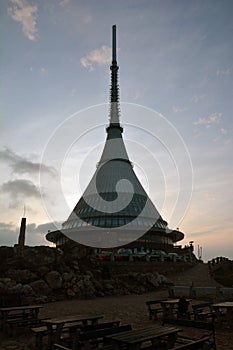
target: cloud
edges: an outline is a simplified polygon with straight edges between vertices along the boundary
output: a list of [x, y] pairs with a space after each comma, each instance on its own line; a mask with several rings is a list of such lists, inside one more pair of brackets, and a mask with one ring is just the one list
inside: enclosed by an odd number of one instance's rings
[[197, 125], [205, 125], [208, 129], [212, 124], [216, 124], [219, 123], [220, 120], [222, 116], [222, 113], [215, 113], [211, 114], [208, 118], [200, 118], [192, 124]]
[[1, 246], [8, 245], [12, 245], [16, 243], [17, 243], [17, 237], [19, 233], [19, 227], [17, 230], [12, 223], [6, 223], [0, 222], [0, 244]]
[[58, 227], [61, 227], [61, 223], [59, 222], [49, 222], [47, 223], [38, 225], [35, 229], [35, 232], [43, 234], [47, 233], [49, 231], [54, 231], [58, 229]]
[[40, 192], [38, 188], [34, 185], [32, 181], [27, 180], [23, 179], [19, 179], [15, 180], [11, 180], [2, 184], [1, 187], [1, 191], [10, 195], [14, 199], [18, 197], [18, 196], [33, 197], [37, 198], [40, 197]]
[[90, 15], [85, 15], [83, 18], [83, 22], [86, 24], [88, 24], [92, 22], [92, 16]]
[[187, 110], [187, 108], [175, 106], [172, 107], [174, 113], [181, 113]]
[[196, 95], [192, 96], [191, 101], [191, 102], [196, 103], [197, 103], [205, 98], [205, 97], [204, 93], [203, 95]]
[[111, 60], [111, 48], [103, 45], [101, 48], [93, 50], [85, 56], [80, 59], [80, 63], [82, 67], [90, 71], [93, 71], [93, 64], [97, 63], [99, 65], [103, 65], [109, 63]]
[[226, 129], [222, 128], [221, 127], [220, 131], [222, 135], [226, 135], [228, 133]]
[[220, 128], [219, 131], [220, 131], [220, 135], [216, 137], [213, 141], [215, 142], [220, 141], [224, 141], [224, 145], [225, 143], [226, 145], [228, 140], [226, 140], [227, 134], [228, 136], [228, 131], [226, 129], [222, 128]]
[[229, 76], [231, 73], [231, 69], [229, 68], [225, 69], [219, 69], [216, 71], [216, 75], [219, 76]]
[[0, 151], [0, 159], [1, 159], [8, 163], [14, 172], [14, 173], [23, 174], [27, 173], [28, 174], [35, 174], [41, 172], [49, 174], [47, 175], [55, 176], [57, 172], [56, 171], [53, 167], [50, 167], [40, 163], [34, 162], [31, 161], [23, 157], [18, 155], [14, 152], [11, 150], [7, 148], [3, 149], [5, 150]]
[[21, 23], [23, 30], [24, 33], [28, 39], [33, 41], [36, 40], [37, 28], [37, 5], [33, 5], [29, 4], [26, 0], [10, 0], [10, 1], [13, 5], [14, 6], [8, 8], [8, 15], [14, 20], [20, 23]]
[[[61, 227], [61, 223], [57, 222], [49, 222], [40, 225], [36, 225], [35, 223], [26, 224], [26, 244], [33, 245], [49, 244], [49, 243], [45, 238], [46, 233], [50, 230], [51, 231], [57, 230], [57, 227]], [[11, 245], [11, 246], [16, 243], [17, 244], [20, 227], [20, 219], [19, 222], [19, 226], [17, 227], [11, 223], [8, 223], [0, 222], [0, 245]]]
[[70, 2], [70, 0], [60, 0], [59, 5], [60, 3], [60, 6], [64, 7], [68, 5]]
[[5, 230], [12, 229], [13, 225], [12, 223], [6, 223], [0, 222], [0, 230]]
[[228, 139], [224, 142], [226, 146], [227, 145], [231, 145], [233, 142], [233, 140], [232, 139]]
[[61, 222], [49, 222], [47, 223], [41, 224], [37, 226], [35, 223], [28, 224], [27, 227], [27, 231], [30, 235], [31, 234], [35, 233], [44, 235], [50, 231], [54, 231], [58, 230], [58, 227], [61, 227]]
[[41, 67], [40, 70], [41, 75], [47, 75], [48, 71], [45, 67]]

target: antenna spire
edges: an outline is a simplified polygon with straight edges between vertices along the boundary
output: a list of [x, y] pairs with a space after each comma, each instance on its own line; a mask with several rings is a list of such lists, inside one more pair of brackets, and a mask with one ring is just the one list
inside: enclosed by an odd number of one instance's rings
[[117, 63], [116, 56], [116, 25], [113, 25], [112, 28], [112, 64]]
[[[119, 95], [118, 74], [118, 70], [119, 68], [117, 64], [116, 55], [117, 50], [116, 45], [116, 25], [112, 25], [112, 64], [110, 67], [111, 73], [111, 77], [110, 98], [110, 125], [108, 126], [120, 126], [119, 117]], [[108, 127], [107, 130], [108, 132]]]

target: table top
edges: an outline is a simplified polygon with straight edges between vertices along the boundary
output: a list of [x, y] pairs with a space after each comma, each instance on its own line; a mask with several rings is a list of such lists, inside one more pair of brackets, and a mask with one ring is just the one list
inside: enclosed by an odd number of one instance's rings
[[39, 305], [27, 305], [25, 306], [9, 307], [4, 307], [0, 308], [0, 311], [14, 311], [23, 310], [38, 309], [43, 308], [43, 306]]
[[80, 321], [80, 322], [84, 321], [93, 320], [98, 320], [103, 318], [103, 316], [101, 315], [97, 315], [93, 316], [93, 315], [88, 316], [78, 315], [74, 315], [70, 316], [65, 316], [57, 318], [51, 318], [43, 321], [44, 323], [49, 324], [56, 325], [64, 323], [69, 323], [76, 322]]
[[212, 305], [212, 307], [222, 307], [229, 308], [233, 308], [233, 302], [220, 302], [222, 303], [217, 303]]
[[159, 302], [162, 304], [175, 304], [179, 302], [179, 299], [169, 299], [171, 300], [166, 300]]
[[143, 342], [149, 340], [155, 339], [163, 336], [170, 335], [171, 335], [180, 331], [182, 331], [180, 329], [173, 327], [162, 326], [156, 325], [157, 326], [152, 326], [144, 328], [129, 331], [117, 334], [106, 336], [106, 338], [122, 343], [129, 344], [134, 344]]
[[[174, 304], [179, 303], [179, 300], [181, 299], [170, 299], [166, 300], [160, 301], [161, 304]], [[193, 300], [188, 298], [184, 300], [188, 301], [186, 302], [189, 302]]]

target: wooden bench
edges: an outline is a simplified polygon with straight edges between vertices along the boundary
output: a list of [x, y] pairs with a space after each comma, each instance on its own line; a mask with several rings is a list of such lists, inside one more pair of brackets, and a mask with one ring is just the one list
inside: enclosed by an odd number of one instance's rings
[[124, 332], [132, 330], [132, 329], [131, 325], [125, 325], [121, 326], [108, 328], [99, 329], [91, 331], [83, 332], [80, 329], [76, 334], [75, 339], [71, 339], [71, 344], [67, 345], [69, 346], [68, 348], [66, 344], [54, 344], [54, 349], [62, 349], [66, 350], [75, 349], [80, 347], [80, 345], [88, 348], [94, 346], [92, 345], [98, 346], [102, 343], [102, 347], [109, 348], [108, 344], [105, 343], [105, 339], [104, 339], [106, 336]]
[[28, 327], [26, 326], [32, 327], [41, 326], [45, 323], [42, 322], [47, 319], [46, 318], [42, 319], [34, 318], [28, 318], [30, 317], [24, 318], [20, 318], [20, 317], [18, 318], [11, 318], [7, 321], [7, 325], [9, 328], [9, 334], [10, 336], [14, 336], [15, 334], [16, 328], [23, 327]]
[[[85, 332], [94, 331], [96, 330], [110, 328], [115, 327], [119, 327], [121, 321], [117, 320], [117, 321], [104, 322], [97, 324], [91, 325], [79, 326], [78, 329], [81, 332]], [[71, 332], [77, 330], [77, 326], [74, 326], [73, 323], [70, 327]]]
[[5, 332], [7, 333], [8, 327], [10, 325], [17, 325], [18, 321], [20, 324], [22, 320], [27, 324], [29, 319], [30, 320], [38, 319], [38, 316], [39, 310], [43, 307], [39, 305], [20, 305], [22, 306], [10, 307], [6, 307], [0, 308], [1, 325], [1, 329]]
[[[68, 331], [68, 336], [72, 335], [72, 334], [78, 330], [85, 332], [92, 331], [100, 329], [113, 327], [117, 327], [120, 325], [120, 321], [114, 321], [110, 322], [105, 322], [98, 324], [81, 326], [80, 323], [74, 324], [76, 323], [66, 323], [63, 327], [62, 332], [62, 336], [64, 340], [65, 336], [65, 335]], [[47, 326], [41, 326], [39, 327], [35, 327], [31, 328], [31, 330], [35, 335], [35, 349], [39, 350], [42, 349], [43, 339], [44, 337], [48, 335], [48, 331]]]
[[54, 350], [73, 350], [71, 349], [59, 344], [54, 344]]
[[160, 302], [166, 300], [164, 299], [160, 299], [162, 300], [158, 300], [146, 301], [147, 309], [148, 307], [149, 319], [152, 320], [156, 320], [158, 319], [158, 315], [162, 315], [163, 311], [162, 308], [160, 304]]
[[[163, 320], [163, 324], [173, 324], [182, 326], [189, 327], [206, 330], [211, 331], [207, 334], [205, 334], [205, 337], [208, 338], [209, 343], [211, 344], [211, 348], [209, 349], [216, 349], [216, 348], [215, 327], [213, 322], [206, 322], [190, 320], [181, 319], [167, 318]], [[185, 339], [189, 339], [191, 341], [197, 341], [197, 339], [187, 338]]]
[[200, 304], [192, 305], [193, 313], [194, 316], [194, 320], [201, 320], [199, 321], [210, 319], [212, 320], [213, 318], [213, 313], [211, 307], [211, 303], [202, 303]]
[[[171, 350], [197, 350], [206, 349], [206, 344], [208, 349], [209, 349], [209, 339], [208, 337], [204, 337], [204, 338], [193, 341], [190, 341], [190, 340], [184, 344], [175, 344], [174, 347], [171, 348]], [[145, 346], [147, 347], [143, 347], [143, 350], [154, 350], [158, 349], [157, 347]], [[62, 348], [58, 348], [61, 349], [65, 350], [69, 350], [71, 349]]]
[[[4, 331], [6, 332], [8, 331], [7, 326], [8, 328], [8, 323], [10, 323], [10, 321], [15, 322], [13, 321], [19, 320], [26, 319], [28, 318], [28, 314], [26, 312], [25, 314], [19, 313], [12, 313], [14, 314], [10, 314], [7, 316], [7, 320], [5, 320], [5, 327]], [[4, 318], [0, 317], [1, 327], [2, 330], [3, 328], [3, 319]]]
[[174, 327], [169, 327], [167, 326], [165, 327], [157, 324], [152, 326], [140, 328], [125, 332], [116, 334], [113, 334], [106, 337], [109, 341], [112, 346], [116, 349], [145, 349], [149, 350], [153, 349], [172, 349], [175, 343], [177, 337], [177, 333], [181, 331], [181, 329]]
[[47, 336], [48, 334], [47, 326], [42, 326], [38, 327], [35, 327], [31, 328], [31, 330], [35, 335], [35, 349], [38, 350], [42, 349], [43, 337]]
[[[43, 338], [47, 336], [48, 336], [48, 331], [47, 326], [37, 326], [39, 327], [35, 327], [31, 328], [31, 331], [34, 333], [35, 337], [35, 349], [38, 350], [42, 349], [43, 343]], [[63, 333], [68, 332], [71, 327], [71, 325], [69, 324], [67, 324], [63, 326]], [[80, 327], [80, 324], [78, 324], [72, 323], [72, 328], [76, 327], [79, 325]], [[55, 326], [52, 328], [55, 329]]]
[[209, 342], [209, 338], [207, 337], [194, 341], [188, 342], [188, 343], [176, 346], [171, 350], [194, 350], [205, 349], [206, 344], [210, 343]]

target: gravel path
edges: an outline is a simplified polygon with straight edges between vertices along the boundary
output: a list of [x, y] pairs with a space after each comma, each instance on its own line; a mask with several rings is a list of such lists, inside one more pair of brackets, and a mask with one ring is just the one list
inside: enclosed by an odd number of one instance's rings
[[176, 286], [177, 285], [191, 286], [192, 284], [197, 287], [220, 287], [221, 285], [214, 280], [211, 276], [209, 272], [208, 264], [204, 263], [198, 263], [193, 267], [184, 271], [184, 272], [175, 274], [168, 276], [173, 282]]

